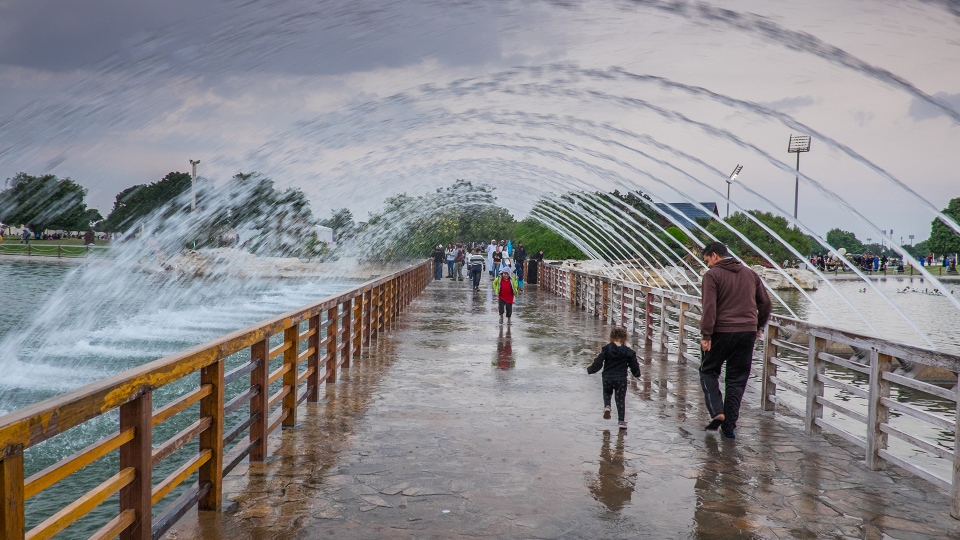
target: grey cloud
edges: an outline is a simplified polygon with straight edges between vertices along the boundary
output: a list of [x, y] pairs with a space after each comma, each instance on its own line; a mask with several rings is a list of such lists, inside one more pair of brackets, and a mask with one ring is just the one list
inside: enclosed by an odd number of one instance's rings
[[402, 67], [432, 57], [447, 65], [468, 65], [500, 59], [495, 13], [485, 3], [469, 2], [453, 5], [429, 1], [289, 1], [251, 2], [235, 0], [169, 0], [162, 2], [135, 2], [120, 0], [91, 0], [83, 3], [54, 0], [14, 0], [0, 7], [0, 63], [49, 71], [110, 67], [122, 73], [136, 64], [158, 64], [181, 73], [211, 75], [251, 71], [260, 71], [317, 75], [346, 73], [384, 67]]
[[[944, 116], [944, 112], [921, 100], [914, 98], [911, 101], [908, 111], [909, 116], [918, 121]], [[960, 111], [960, 93], [952, 94], [941, 92], [932, 96], [957, 111]]]
[[815, 103], [815, 99], [810, 96], [797, 96], [793, 97], [783, 98], [775, 101], [762, 103], [765, 106], [771, 109], [786, 112], [793, 112], [805, 107], [811, 106]]

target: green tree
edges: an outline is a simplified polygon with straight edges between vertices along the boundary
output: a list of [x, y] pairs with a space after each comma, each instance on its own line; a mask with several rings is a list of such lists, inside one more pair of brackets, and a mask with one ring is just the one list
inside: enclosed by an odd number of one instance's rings
[[542, 249], [546, 258], [551, 259], [570, 259], [583, 260], [588, 257], [571, 242], [560, 234], [533, 218], [528, 217], [517, 224], [514, 230], [514, 238], [519, 242], [523, 242], [530, 256]]
[[51, 174], [40, 176], [34, 176], [21, 172], [9, 180], [9, 188], [0, 193], [0, 221], [11, 224], [24, 225], [35, 231], [41, 231], [47, 229], [56, 229], [76, 231], [89, 229], [90, 225], [85, 198], [87, 190], [69, 178], [61, 179]]
[[348, 208], [343, 208], [339, 210], [332, 210], [332, 216], [328, 219], [321, 220], [319, 224], [332, 229], [335, 241], [339, 242], [356, 234], [357, 227], [353, 219], [352, 213]]
[[[939, 218], [934, 220], [931, 225], [931, 232], [930, 237], [927, 242], [929, 251], [938, 254], [951, 254], [960, 252], [960, 236], [952, 229], [945, 224]], [[950, 217], [955, 221], [960, 222], [960, 197], [949, 200], [947, 208], [943, 209], [942, 213]]]
[[[791, 260], [797, 257], [782, 243], [741, 212], [737, 212], [723, 220], [729, 225], [741, 233], [778, 264], [784, 260]], [[799, 252], [804, 255], [810, 253], [811, 245], [807, 236], [802, 233], [798, 227], [789, 227], [786, 218], [767, 212], [752, 210], [748, 213], [768, 227]], [[762, 257], [735, 234], [715, 220], [708, 225], [707, 230], [728, 246], [731, 251], [741, 257], [752, 262], [758, 262]]]
[[159, 181], [149, 184], [135, 185], [125, 189], [117, 194], [113, 208], [103, 224], [104, 229], [111, 232], [122, 232], [132, 229], [142, 220], [161, 208], [165, 208], [167, 218], [178, 210], [169, 204], [191, 188], [192, 180], [190, 173], [170, 172]]
[[825, 239], [829, 245], [836, 249], [845, 248], [848, 253], [855, 254], [864, 253], [864, 244], [858, 239], [854, 233], [837, 228], [833, 228], [827, 232]]

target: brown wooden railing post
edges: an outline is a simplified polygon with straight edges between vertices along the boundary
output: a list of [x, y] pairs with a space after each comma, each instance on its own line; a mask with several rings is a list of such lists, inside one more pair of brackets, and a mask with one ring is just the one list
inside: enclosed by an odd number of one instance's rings
[[804, 423], [805, 431], [808, 435], [820, 433], [821, 429], [815, 421], [823, 417], [823, 405], [816, 399], [824, 397], [824, 384], [821, 377], [825, 374], [826, 363], [818, 357], [819, 353], [825, 349], [826, 340], [810, 335], [808, 341], [808, 352], [807, 391]]
[[371, 289], [363, 292], [363, 346], [368, 347], [370, 346], [372, 335], [373, 313], [373, 287]]
[[198, 501], [199, 510], [219, 511], [222, 499], [222, 489], [224, 417], [223, 411], [224, 401], [224, 361], [221, 359], [208, 366], [201, 369], [200, 376], [200, 386], [208, 384], [212, 386], [212, 392], [200, 401], [200, 418], [211, 418], [212, 422], [209, 428], [201, 433], [199, 439], [199, 449], [201, 453], [205, 450], [211, 450], [210, 458], [199, 470], [199, 481], [201, 485], [206, 482], [210, 482], [210, 488], [205, 496]]
[[319, 402], [320, 359], [320, 337], [321, 332], [320, 323], [321, 316], [318, 314], [309, 318], [308, 325], [312, 334], [307, 341], [307, 349], [314, 351], [308, 356], [307, 363], [307, 369], [312, 371], [307, 380], [307, 402], [312, 403]]
[[343, 315], [340, 328], [341, 330], [337, 333], [343, 332], [341, 346], [342, 367], [346, 369], [351, 367], [352, 350], [353, 342], [352, 337], [350, 333], [353, 327], [352, 322], [352, 316], [353, 312], [351, 299], [344, 300], [342, 313]]
[[363, 341], [363, 318], [364, 314], [363, 307], [363, 294], [361, 293], [353, 298], [352, 302], [353, 308], [353, 326], [351, 335], [353, 342], [353, 356], [358, 358], [362, 351]]
[[763, 358], [761, 384], [761, 408], [766, 411], [771, 411], [775, 410], [776, 383], [771, 379], [777, 375], [777, 366], [773, 363], [772, 359], [777, 356], [776, 347], [773, 342], [779, 336], [779, 328], [769, 323], [764, 332]]
[[875, 350], [870, 351], [870, 376], [869, 380], [866, 466], [872, 470], [882, 470], [885, 465], [885, 460], [880, 456], [879, 451], [887, 449], [888, 435], [880, 429], [881, 425], [887, 422], [889, 417], [889, 409], [883, 402], [883, 398], [890, 398], [890, 383], [882, 377], [883, 373], [891, 369], [893, 360], [891, 356], [884, 354], [880, 354]]
[[147, 391], [134, 399], [120, 406], [120, 432], [130, 429], [134, 429], [134, 438], [120, 447], [119, 454], [119, 470], [133, 468], [135, 474], [134, 481], [120, 489], [119, 501], [121, 513], [127, 510], [134, 510], [135, 520], [120, 536], [121, 540], [147, 540], [152, 538], [152, 392]]
[[9, 539], [23, 539], [25, 532], [24, 475], [23, 445], [12, 445], [5, 448], [0, 456], [0, 491], [3, 497], [2, 506], [0, 506], [0, 538]]
[[326, 352], [325, 356], [326, 372], [326, 383], [329, 384], [335, 383], [337, 379], [337, 348], [338, 316], [338, 306], [335, 306], [327, 311], [327, 321], [329, 325], [326, 329]]
[[249, 457], [250, 462], [260, 462], [265, 459], [267, 451], [267, 430], [269, 426], [269, 412], [268, 408], [269, 400], [269, 363], [267, 359], [269, 347], [269, 341], [268, 337], [251, 346], [251, 361], [258, 364], [251, 373], [250, 381], [251, 387], [255, 386], [259, 387], [259, 392], [250, 400], [250, 417], [259, 416], [250, 427], [249, 436], [251, 443], [256, 443], [251, 450]]
[[297, 380], [299, 376], [299, 368], [297, 360], [299, 353], [299, 323], [296, 322], [284, 330], [284, 344], [288, 347], [283, 354], [283, 361], [287, 370], [283, 376], [283, 385], [288, 390], [282, 401], [283, 414], [286, 415], [282, 423], [282, 427], [292, 427], [296, 426], [298, 401], [297, 397]]

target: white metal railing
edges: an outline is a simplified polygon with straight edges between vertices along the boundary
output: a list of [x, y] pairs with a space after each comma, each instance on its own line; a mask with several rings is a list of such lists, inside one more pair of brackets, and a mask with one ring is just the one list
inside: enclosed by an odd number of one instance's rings
[[[916, 364], [938, 367], [954, 373], [953, 382], [960, 371], [960, 356], [814, 324], [774, 314], [764, 333], [759, 353], [761, 406], [763, 410], [789, 412], [802, 418], [807, 435], [830, 433], [864, 449], [867, 467], [878, 471], [890, 462], [948, 491], [952, 497], [951, 516], [960, 518], [960, 383], [949, 389], [894, 373], [896, 365], [909, 366]], [[642, 333], [644, 348], [656, 349], [683, 364], [699, 365], [699, 322], [701, 311], [699, 297], [547, 264], [542, 266], [542, 286], [610, 324], [618, 324], [635, 333]], [[892, 442], [908, 445], [947, 463], [947, 475], [891, 450]], [[952, 445], [941, 446], [903, 430], [904, 421], [917, 422], [952, 435]], [[913, 390], [938, 403], [940, 411], [920, 407], [911, 400], [893, 398]], [[831, 352], [839, 345], [850, 347], [856, 354], [848, 359]], [[825, 409], [837, 414], [838, 422], [824, 417]]]

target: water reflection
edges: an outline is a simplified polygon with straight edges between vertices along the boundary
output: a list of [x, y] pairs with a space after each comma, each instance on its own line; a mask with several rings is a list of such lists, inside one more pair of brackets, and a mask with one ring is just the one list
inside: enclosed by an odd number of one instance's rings
[[623, 430], [618, 430], [615, 445], [611, 451], [611, 434], [609, 430], [604, 430], [602, 440], [598, 473], [596, 478], [588, 484], [588, 488], [595, 499], [603, 504], [611, 511], [618, 512], [624, 508], [630, 501], [635, 488], [638, 473], [630, 466], [630, 462], [624, 459], [624, 440], [625, 434]]
[[497, 344], [497, 348], [496, 357], [493, 364], [500, 370], [508, 370], [515, 367], [515, 359], [513, 355], [511, 336], [511, 330], [508, 325], [504, 330], [504, 326], [500, 326]]
[[695, 482], [695, 490], [697, 501], [694, 515], [695, 527], [693, 538], [705, 540], [710, 539], [755, 539], [762, 538], [746, 528], [750, 521], [740, 484], [745, 482], [739, 475], [746, 465], [743, 460], [738, 446], [722, 441], [717, 437], [708, 434], [705, 438], [706, 450], [706, 459]]

